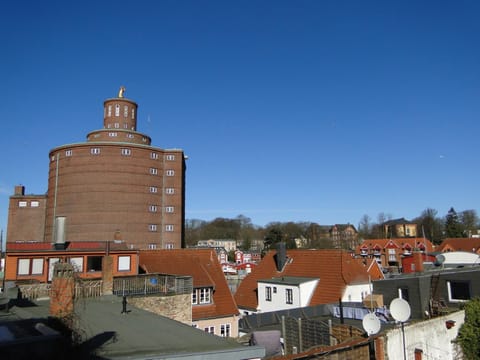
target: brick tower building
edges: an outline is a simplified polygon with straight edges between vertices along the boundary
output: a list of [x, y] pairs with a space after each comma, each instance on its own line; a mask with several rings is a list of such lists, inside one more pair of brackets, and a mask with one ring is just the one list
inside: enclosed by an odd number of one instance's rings
[[16, 186], [14, 195], [10, 197], [7, 242], [30, 241], [58, 242], [60, 237], [67, 241], [104, 241], [121, 240], [130, 245], [143, 249], [148, 248], [152, 249], [179, 248], [184, 246], [185, 195], [185, 156], [181, 149], [163, 149], [152, 146], [150, 137], [137, 131], [137, 103], [124, 97], [125, 90], [122, 86], [117, 97], [105, 100], [103, 128], [89, 133], [86, 142], [62, 145], [51, 150], [49, 156], [50, 161], [47, 195], [25, 195], [24, 186]]

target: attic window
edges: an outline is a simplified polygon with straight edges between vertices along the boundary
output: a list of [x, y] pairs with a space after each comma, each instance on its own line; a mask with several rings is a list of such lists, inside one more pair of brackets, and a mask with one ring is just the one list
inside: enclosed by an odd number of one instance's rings
[[211, 288], [197, 288], [199, 289], [194, 289], [192, 295], [192, 304], [198, 305], [199, 304], [210, 304], [211, 302]]

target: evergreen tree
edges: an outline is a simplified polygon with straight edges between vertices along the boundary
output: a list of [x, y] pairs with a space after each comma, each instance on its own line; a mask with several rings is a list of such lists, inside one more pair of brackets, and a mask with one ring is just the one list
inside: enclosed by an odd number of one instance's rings
[[470, 360], [476, 360], [480, 359], [480, 298], [475, 298], [465, 304], [465, 320], [459, 331], [457, 339], [461, 346], [465, 359]]
[[463, 237], [463, 231], [462, 226], [459, 220], [458, 215], [453, 207], [451, 207], [446, 216], [445, 221], [445, 236], [448, 238], [456, 238]]

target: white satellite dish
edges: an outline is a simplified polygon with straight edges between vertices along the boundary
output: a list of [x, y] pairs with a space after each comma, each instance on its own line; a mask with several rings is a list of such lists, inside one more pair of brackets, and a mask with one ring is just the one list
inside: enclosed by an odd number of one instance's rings
[[391, 314], [394, 319], [400, 322], [405, 322], [409, 319], [411, 314], [411, 310], [410, 306], [406, 300], [399, 298], [394, 298], [390, 304], [390, 308], [389, 309]]
[[381, 327], [381, 325], [380, 321], [374, 313], [367, 313], [363, 318], [362, 322], [362, 326], [369, 336], [378, 333]]

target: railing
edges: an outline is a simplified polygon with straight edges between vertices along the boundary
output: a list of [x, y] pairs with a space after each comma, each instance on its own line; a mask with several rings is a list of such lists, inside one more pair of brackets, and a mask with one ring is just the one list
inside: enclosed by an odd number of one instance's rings
[[18, 285], [19, 293], [20, 297], [25, 299], [34, 300], [42, 298], [50, 297], [51, 285], [47, 283], [36, 283], [34, 284], [24, 284]]
[[121, 296], [144, 295], [154, 294], [168, 295], [191, 294], [193, 289], [193, 282], [191, 276], [180, 276], [160, 274], [145, 274], [143, 275], [119, 277], [114, 278], [113, 285], [113, 294]]
[[75, 298], [87, 298], [98, 297], [102, 295], [103, 280], [82, 280], [75, 283]]
[[[184, 294], [191, 294], [193, 290], [193, 282], [191, 276], [180, 276], [160, 274], [146, 274], [143, 275], [119, 277], [115, 277], [113, 281], [113, 294], [120, 296], [147, 295], [151, 295], [156, 294], [166, 296]], [[103, 280], [90, 280], [76, 279], [75, 284], [75, 298], [87, 298], [98, 297], [102, 295]], [[51, 294], [51, 283], [35, 283], [33, 284], [22, 284], [18, 285], [21, 297], [30, 300], [36, 300], [40, 298], [48, 298]]]

